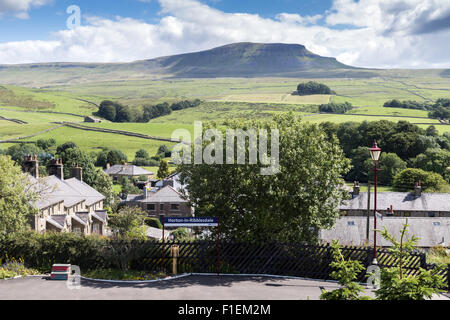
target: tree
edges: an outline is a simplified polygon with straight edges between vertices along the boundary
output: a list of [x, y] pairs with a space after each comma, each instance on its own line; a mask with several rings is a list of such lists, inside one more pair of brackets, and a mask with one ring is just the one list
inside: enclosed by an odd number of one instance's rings
[[[184, 196], [196, 210], [196, 216], [221, 216], [221, 234], [226, 238], [247, 241], [304, 241], [313, 242], [317, 241], [319, 229], [332, 227], [339, 216], [339, 203], [347, 194], [341, 187], [343, 174], [349, 170], [349, 161], [345, 157], [336, 139], [329, 141], [327, 136], [317, 125], [306, 123], [291, 113], [277, 116], [270, 120], [236, 121], [228, 121], [224, 125], [231, 129], [264, 129], [272, 133], [275, 128], [279, 130], [279, 172], [272, 175], [261, 175], [261, 168], [265, 167], [260, 161], [256, 164], [217, 164], [183, 164], [178, 167], [181, 183], [187, 184]], [[206, 123], [203, 128], [205, 131], [214, 127], [225, 136], [225, 128], [215, 123]], [[237, 149], [237, 144], [235, 144], [235, 154]], [[208, 144], [204, 141], [204, 148]]]
[[419, 155], [415, 158], [410, 161], [412, 166], [415, 168], [421, 169], [425, 171], [429, 171], [437, 173], [443, 176], [446, 181], [450, 184], [450, 177], [448, 169], [450, 165], [450, 151], [444, 150], [437, 148], [430, 148], [424, 153]]
[[370, 155], [369, 148], [367, 147], [359, 147], [352, 151], [350, 156], [351, 160], [352, 168], [350, 172], [345, 177], [347, 181], [354, 181], [367, 182], [370, 175], [371, 168], [373, 167]]
[[37, 211], [32, 204], [39, 199], [39, 190], [34, 185], [30, 183], [29, 176], [23, 174], [20, 167], [14, 164], [9, 156], [0, 155], [0, 235], [4, 235], [12, 233], [26, 230]]
[[405, 191], [413, 189], [416, 183], [420, 181], [424, 191], [437, 192], [443, 191], [446, 192], [449, 186], [445, 181], [442, 176], [436, 173], [432, 172], [425, 171], [420, 169], [409, 168], [402, 171], [395, 176], [393, 185], [395, 189], [401, 191]]
[[[380, 167], [379, 165], [380, 170], [378, 174], [379, 183], [383, 185], [392, 185], [395, 177], [398, 173], [406, 169], [408, 165], [401, 158], [394, 153], [382, 153], [380, 160]], [[373, 170], [369, 170], [369, 175], [370, 179], [374, 180], [374, 175]], [[373, 168], [372, 161], [369, 162]]]
[[433, 295], [443, 292], [444, 285], [443, 278], [438, 273], [442, 270], [444, 266], [438, 266], [433, 269], [428, 271], [420, 267], [419, 273], [414, 275], [406, 275], [404, 266], [407, 265], [410, 253], [417, 249], [418, 238], [413, 235], [408, 239], [408, 221], [407, 219], [400, 233], [400, 240], [395, 239], [388, 231], [385, 227], [381, 235], [392, 244], [389, 251], [397, 266], [389, 268], [382, 268], [381, 272], [380, 287], [375, 293], [377, 300], [420, 300], [431, 299]]
[[169, 147], [165, 145], [161, 145], [158, 149], [157, 155], [161, 157], [161, 158], [170, 157], [171, 155], [171, 151]]
[[115, 237], [124, 238], [132, 238], [134, 239], [139, 238], [144, 239], [146, 238], [145, 231], [146, 228], [144, 223], [145, 215], [139, 207], [135, 207], [125, 206], [116, 214], [112, 214], [109, 219], [108, 223]]
[[52, 147], [56, 145], [56, 140], [52, 138], [51, 139], [44, 140], [46, 139], [41, 139], [37, 140], [36, 144], [37, 146], [38, 147], [45, 151], [47, 151]]
[[64, 151], [59, 152], [56, 156], [62, 160], [64, 165], [64, 174], [65, 178], [70, 178], [70, 168], [77, 166], [83, 168], [83, 181], [89, 185], [94, 187], [97, 177], [97, 170], [95, 167], [93, 159], [85, 152], [76, 146], [75, 148], [70, 148], [60, 149]]
[[110, 176], [103, 172], [103, 170], [97, 170], [96, 179], [93, 187], [104, 196], [105, 196], [105, 200], [104, 202], [105, 206], [112, 207], [115, 203], [115, 194], [113, 188], [113, 182]]
[[137, 151], [135, 155], [135, 158], [138, 158], [149, 159], [150, 157], [149, 153], [145, 150], [143, 149], [141, 149]]
[[334, 93], [329, 87], [323, 84], [312, 81], [308, 82], [299, 84], [297, 88], [297, 93], [300, 95], [306, 95], [321, 94], [325, 94], [329, 95]]
[[112, 149], [114, 150], [109, 150], [107, 153], [107, 163], [109, 163], [111, 165], [116, 165], [124, 163], [122, 162], [127, 162], [128, 160], [127, 156], [121, 151], [120, 150]]
[[433, 126], [429, 126], [426, 130], [426, 134], [427, 136], [438, 137], [439, 135], [439, 133], [435, 126], [431, 125]]
[[38, 157], [40, 161], [44, 159], [46, 154], [45, 153], [42, 149], [37, 146], [33, 144], [18, 144], [10, 147], [6, 150], [6, 154], [9, 155], [16, 164], [21, 164], [24, 160], [25, 156], [30, 155], [34, 155], [35, 153]]
[[168, 162], [167, 161], [163, 159], [160, 163], [157, 175], [158, 179], [164, 179], [168, 177], [170, 175]]
[[121, 182], [120, 181], [122, 190], [121, 195], [122, 193], [122, 199], [126, 199], [129, 194], [136, 194], [140, 193], [140, 189], [133, 185], [129, 178], [125, 177], [122, 177]]
[[331, 273], [331, 277], [336, 280], [341, 286], [341, 288], [331, 291], [323, 290], [320, 299], [323, 300], [369, 300], [369, 297], [360, 297], [360, 293], [364, 292], [363, 286], [356, 282], [358, 274], [364, 270], [362, 263], [356, 260], [346, 260], [342, 254], [339, 242], [335, 240], [332, 245], [334, 261], [329, 265], [336, 270]]

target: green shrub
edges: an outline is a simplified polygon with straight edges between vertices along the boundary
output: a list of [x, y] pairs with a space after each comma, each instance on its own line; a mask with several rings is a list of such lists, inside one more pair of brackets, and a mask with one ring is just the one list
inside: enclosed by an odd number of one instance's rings
[[389, 250], [396, 264], [393, 268], [381, 268], [380, 288], [375, 291], [377, 300], [420, 300], [431, 299], [433, 295], [444, 292], [440, 289], [445, 287], [443, 277], [438, 273], [444, 269], [444, 265], [435, 266], [432, 270], [427, 270], [420, 268], [418, 274], [411, 275], [407, 275], [405, 265], [407, 262], [411, 252], [417, 249], [416, 245], [418, 238], [413, 235], [407, 241], [408, 227], [408, 220], [400, 232], [400, 240], [395, 239], [386, 228], [380, 234], [393, 245]]
[[163, 227], [159, 219], [155, 218], [146, 218], [145, 220], [145, 224], [150, 227], [153, 227], [158, 229], [162, 229]]
[[331, 277], [339, 282], [342, 287], [332, 291], [323, 290], [320, 299], [325, 300], [367, 300], [371, 298], [366, 296], [360, 297], [360, 293], [364, 292], [363, 286], [355, 281], [359, 273], [364, 270], [364, 266], [359, 261], [353, 260], [346, 260], [342, 254], [339, 243], [338, 241], [333, 241], [332, 247], [334, 260], [330, 265], [332, 267], [337, 269], [331, 273]]

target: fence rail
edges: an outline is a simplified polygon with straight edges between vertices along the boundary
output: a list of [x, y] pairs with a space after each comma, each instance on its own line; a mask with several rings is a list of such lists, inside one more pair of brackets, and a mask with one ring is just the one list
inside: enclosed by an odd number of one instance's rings
[[[213, 242], [199, 241], [201, 242], [175, 242], [162, 244], [158, 243], [148, 243], [144, 245], [140, 254], [144, 258], [134, 260], [132, 267], [141, 270], [154, 271], [163, 269], [172, 270], [172, 260], [169, 248], [174, 245], [179, 246], [178, 268], [179, 272], [215, 273], [215, 272], [237, 274], [266, 274], [303, 277], [317, 279], [330, 280], [333, 269], [330, 264], [333, 260], [332, 246], [328, 245], [306, 245], [298, 243], [270, 243], [258, 244], [227, 242], [220, 242], [220, 256], [218, 256], [217, 243]], [[366, 268], [372, 264], [373, 254], [373, 248], [365, 248], [348, 246], [340, 248], [345, 259], [359, 260]], [[426, 263], [426, 253], [413, 252], [403, 265], [406, 275], [416, 275], [421, 268], [429, 270], [433, 269], [435, 265]], [[377, 252], [378, 265], [382, 268], [395, 266], [396, 261], [387, 249], [379, 248]], [[440, 272], [446, 282], [449, 283], [450, 265], [448, 269]], [[367, 280], [365, 270], [358, 275], [358, 281], [364, 282]]]
[[[105, 240], [91, 241], [82, 238], [62, 243], [47, 239], [36, 239], [32, 241], [22, 240], [8, 240], [0, 242], [0, 259], [5, 260], [5, 256], [23, 258], [29, 266], [47, 270], [54, 263], [67, 263], [79, 265], [82, 270], [125, 267], [141, 271], [158, 272], [164, 269], [168, 271], [172, 270], [171, 246], [176, 245], [180, 248], [177, 262], [178, 273], [213, 273], [217, 272], [231, 274], [265, 274], [302, 277], [316, 279], [330, 280], [333, 269], [330, 264], [333, 260], [333, 248], [329, 245], [307, 245], [300, 243], [246, 243], [221, 241], [219, 247], [216, 241], [170, 242], [163, 244], [159, 242], [128, 240]], [[350, 259], [359, 261], [365, 266], [365, 270], [372, 264], [373, 254], [373, 248], [366, 247], [342, 246], [341, 251], [345, 259]], [[416, 275], [421, 268], [429, 270], [435, 269], [435, 265], [426, 263], [426, 254], [421, 252], [413, 252], [404, 262], [405, 275]], [[387, 249], [379, 248], [377, 252], [378, 265], [382, 268], [396, 266], [396, 261]], [[450, 264], [447, 269], [439, 272], [450, 288]], [[358, 281], [366, 282], [366, 270], [358, 274]]]

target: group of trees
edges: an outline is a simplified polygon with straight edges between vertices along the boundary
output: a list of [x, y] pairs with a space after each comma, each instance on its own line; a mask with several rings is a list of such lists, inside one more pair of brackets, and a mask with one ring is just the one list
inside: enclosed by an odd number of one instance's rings
[[154, 105], [147, 105], [140, 107], [135, 107], [125, 106], [117, 102], [106, 100], [101, 103], [98, 110], [97, 115], [102, 117], [110, 121], [115, 122], [124, 123], [128, 122], [145, 123], [153, 119], [170, 114], [174, 111], [182, 110], [183, 109], [196, 107], [201, 104], [201, 100], [197, 99], [192, 101], [187, 100], [171, 104], [166, 102]]
[[331, 90], [328, 86], [317, 82], [311, 81], [310, 81], [306, 83], [300, 83], [297, 88], [297, 94], [300, 95], [308, 95], [323, 94], [327, 95], [331, 94], [335, 94], [335, 92]]
[[446, 98], [439, 98], [436, 102], [432, 103], [427, 102], [407, 101], [400, 101], [396, 99], [388, 101], [384, 104], [384, 107], [393, 108], [402, 108], [411, 109], [424, 110], [429, 111], [428, 115], [430, 118], [443, 119], [450, 119], [450, 99]]
[[431, 171], [442, 178], [437, 180], [435, 176], [430, 178], [435, 181], [434, 187], [438, 189], [445, 186], [444, 180], [450, 184], [450, 132], [440, 136], [435, 127], [431, 126], [425, 130], [404, 120], [397, 123], [381, 120], [382, 121], [355, 123], [357, 122], [347, 122], [340, 124], [329, 122], [319, 124], [329, 137], [336, 136], [346, 155], [352, 162], [352, 169], [346, 174], [346, 180], [366, 182], [373, 179], [373, 165], [370, 157], [369, 150], [375, 139], [383, 151], [380, 162], [379, 182], [383, 185], [393, 185], [400, 189], [413, 188], [414, 184], [408, 186], [403, 184], [411, 182], [404, 180], [400, 183], [401, 179], [395, 184], [394, 177], [407, 168], [421, 169], [429, 176]]
[[352, 110], [353, 108], [352, 104], [348, 102], [344, 102], [346, 103], [333, 103], [323, 104], [319, 106], [319, 112], [328, 113], [344, 114], [348, 111]]
[[147, 151], [142, 149], [137, 151], [134, 159], [133, 164], [137, 166], [159, 166], [162, 159], [169, 157], [171, 157], [171, 152], [168, 146], [164, 145], [161, 145], [158, 150], [156, 155], [154, 156], [150, 156]]

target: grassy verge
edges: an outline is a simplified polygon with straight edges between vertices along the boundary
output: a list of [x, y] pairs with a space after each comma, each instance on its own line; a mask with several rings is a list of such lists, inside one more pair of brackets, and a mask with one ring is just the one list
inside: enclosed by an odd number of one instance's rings
[[155, 280], [168, 277], [163, 273], [159, 272], [159, 273], [141, 271], [129, 270], [125, 272], [115, 269], [101, 269], [99, 270], [93, 270], [83, 273], [83, 276], [89, 278], [93, 279], [112, 280], [119, 280], [126, 281], [124, 280], [134, 281]]

